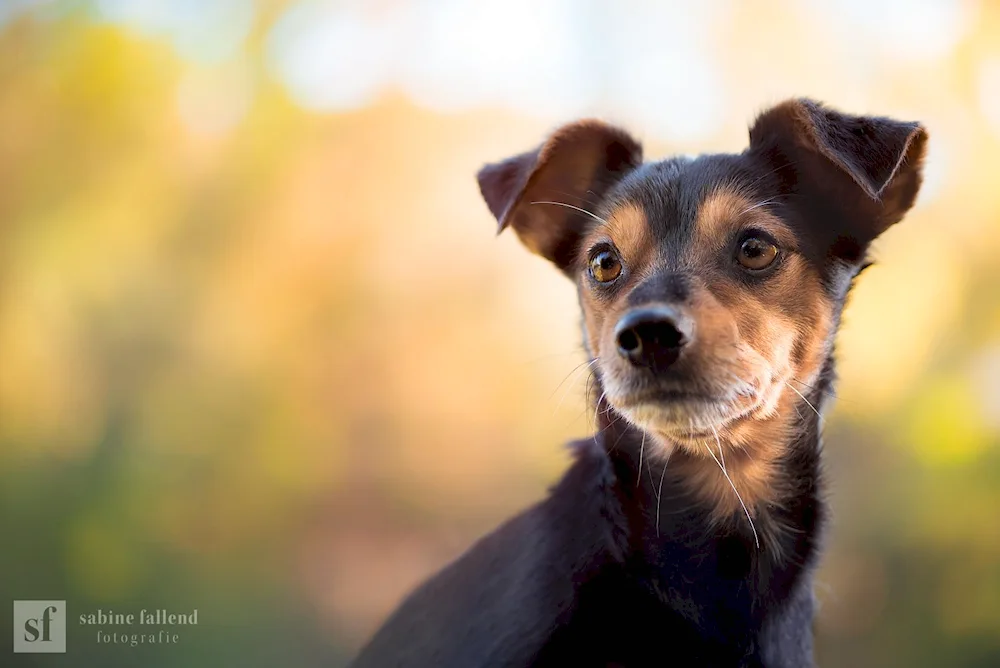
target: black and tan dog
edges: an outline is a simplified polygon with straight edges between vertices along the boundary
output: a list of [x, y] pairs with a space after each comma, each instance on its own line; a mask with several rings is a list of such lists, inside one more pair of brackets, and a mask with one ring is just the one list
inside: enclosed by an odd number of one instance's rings
[[927, 134], [919, 124], [846, 115], [808, 100], [790, 100], [765, 112], [754, 122], [745, 152], [643, 163], [641, 146], [624, 131], [592, 120], [559, 128], [540, 148], [485, 167], [478, 176], [484, 198], [503, 229], [511, 226], [528, 248], [550, 260], [576, 283], [583, 312], [584, 336], [598, 387], [598, 435], [575, 444], [576, 461], [546, 499], [503, 525], [414, 592], [361, 652], [356, 667], [601, 666], [812, 666], [813, 575], [823, 524], [820, 417], [833, 381], [832, 343], [847, 293], [863, 266], [870, 242], [905, 215], [918, 193]]

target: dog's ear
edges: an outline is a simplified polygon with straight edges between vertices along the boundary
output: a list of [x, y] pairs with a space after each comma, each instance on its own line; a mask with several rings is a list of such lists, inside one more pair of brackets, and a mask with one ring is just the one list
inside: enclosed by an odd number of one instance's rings
[[837, 228], [825, 231], [833, 234], [831, 253], [852, 262], [860, 262], [868, 244], [889, 227], [899, 221], [913, 205], [921, 184], [921, 170], [926, 148], [927, 134], [921, 124], [880, 117], [846, 115], [805, 98], [787, 101], [759, 115], [750, 131], [750, 149], [768, 157], [785, 176], [794, 195], [817, 198], [822, 208], [813, 217]]
[[498, 232], [509, 226], [513, 228], [523, 243], [532, 251], [550, 260], [568, 275], [572, 275], [577, 257], [579, 241], [591, 226], [597, 223], [595, 208], [609, 188], [642, 162], [641, 145], [624, 131], [596, 120], [586, 120], [563, 126], [537, 149], [482, 168], [477, 175], [481, 192], [490, 210], [499, 222]]

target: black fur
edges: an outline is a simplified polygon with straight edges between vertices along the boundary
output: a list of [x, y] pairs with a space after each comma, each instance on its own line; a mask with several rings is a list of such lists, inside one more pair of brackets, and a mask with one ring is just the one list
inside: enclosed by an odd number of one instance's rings
[[[428, 667], [451, 668], [526, 666], [800, 668], [813, 665], [813, 603], [811, 577], [817, 559], [824, 521], [818, 414], [800, 411], [772, 483], [784, 491], [782, 505], [756, 509], [760, 546], [746, 521], [718, 522], [663, 462], [643, 450], [643, 434], [599, 401], [597, 435], [572, 444], [576, 460], [546, 499], [507, 522], [411, 594], [363, 649], [354, 668]], [[774, 209], [795, 233], [799, 251], [821, 274], [837, 323], [851, 281], [862, 268], [869, 242], [908, 211], [917, 193], [926, 132], [919, 125], [880, 118], [847, 116], [807, 100], [793, 100], [764, 112], [751, 130], [749, 148], [742, 153], [641, 164], [641, 147], [618, 129], [591, 122], [566, 127], [539, 149], [484, 168], [479, 176], [483, 196], [503, 227], [510, 224], [527, 245], [572, 276], [578, 271], [578, 239], [593, 221], [564, 207], [538, 208], [532, 199], [560, 198], [604, 212], [625, 201], [639, 204], [648, 217], [653, 240], [671, 267], [683, 264], [699, 204], [709, 190], [723, 183], [737, 184], [750, 195], [776, 201]], [[636, 287], [636, 304], [657, 298], [686, 299], [684, 272], [665, 272]], [[833, 361], [830, 353], [814, 386], [802, 390], [811, 405], [820, 408], [831, 394]]]
[[575, 462], [547, 499], [516, 517], [477, 543], [460, 559], [415, 591], [375, 636], [354, 664], [355, 668], [515, 666], [604, 666], [794, 667], [811, 666], [813, 601], [810, 579], [824, 513], [820, 490], [817, 418], [803, 415], [802, 435], [789, 453], [783, 473], [801, 491], [786, 508], [776, 511], [784, 556], [778, 563], [757, 549], [747, 528], [711, 531], [707, 512], [688, 496], [667, 468], [658, 502], [657, 495], [662, 463], [654, 461], [637, 471], [641, 434], [634, 429], [604, 420], [599, 436], [574, 443]]

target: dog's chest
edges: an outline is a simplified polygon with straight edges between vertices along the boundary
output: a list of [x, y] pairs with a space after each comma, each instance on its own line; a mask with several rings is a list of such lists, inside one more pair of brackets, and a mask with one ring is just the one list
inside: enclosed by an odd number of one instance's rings
[[737, 668], [762, 665], [757, 654], [756, 633], [746, 622], [751, 607], [748, 599], [741, 600], [740, 596], [727, 599], [718, 592], [698, 591], [689, 582], [664, 579], [645, 581], [617, 572], [592, 583], [582, 594], [569, 623], [552, 638], [536, 666], [619, 666], [625, 668], [639, 668], [658, 666]]

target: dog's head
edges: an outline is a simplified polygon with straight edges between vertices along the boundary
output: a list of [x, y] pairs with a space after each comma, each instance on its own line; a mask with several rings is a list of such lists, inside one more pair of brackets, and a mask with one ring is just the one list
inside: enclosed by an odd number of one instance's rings
[[511, 226], [528, 248], [548, 259], [576, 282], [584, 314], [585, 345], [593, 358], [608, 401], [618, 412], [652, 436], [691, 450], [707, 436], [746, 446], [789, 425], [774, 418], [809, 393], [831, 352], [832, 340], [850, 283], [864, 265], [868, 245], [912, 207], [920, 185], [926, 134], [921, 126], [879, 117], [851, 117], [808, 100], [791, 100], [766, 111], [752, 125], [748, 149], [739, 154], [710, 155], [643, 164], [641, 145], [624, 131], [593, 120], [560, 127], [540, 148], [482, 168], [478, 177], [483, 196], [502, 229]]

